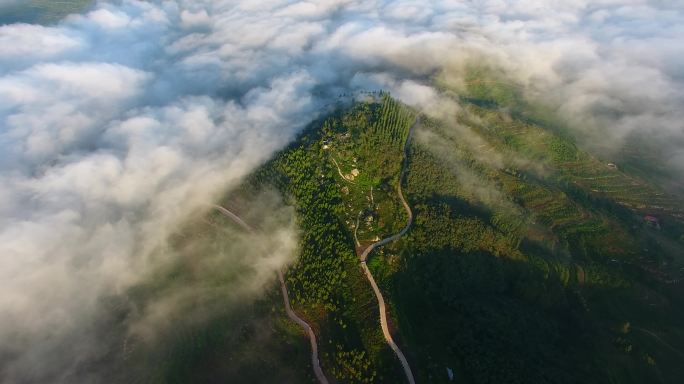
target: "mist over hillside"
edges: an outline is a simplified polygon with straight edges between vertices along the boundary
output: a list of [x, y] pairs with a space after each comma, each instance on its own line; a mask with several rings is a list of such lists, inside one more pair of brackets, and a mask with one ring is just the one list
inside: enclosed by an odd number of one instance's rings
[[[468, 87], [471, 68], [482, 68], [517, 91], [515, 96], [541, 106], [558, 118], [558, 128], [603, 160], [625, 166], [675, 192], [684, 176], [684, 5], [654, 0], [362, 1], [353, 0], [281, 1], [222, 0], [116, 1], [81, 2], [67, 11], [49, 8], [57, 17], [40, 18], [41, 7], [19, 10], [21, 1], [0, 1], [0, 293], [0, 382], [99, 382], [110, 348], [119, 348], [118, 341], [99, 343], [111, 309], [105, 302], [114, 296], [126, 304], [132, 288], [143, 286], [184, 259], [172, 250], [174, 235], [212, 209], [212, 205], [298, 136], [308, 124], [332, 111], [343, 95], [384, 89], [404, 103], [429, 116], [455, 120], [462, 107], [452, 93]], [[275, 281], [275, 272], [295, 261], [298, 231], [281, 199], [268, 196], [263, 204], [286, 213], [268, 229], [269, 248], [280, 251], [271, 259], [244, 257], [245, 247], [217, 252], [216, 264], [249, 271], [250, 279], [228, 279], [223, 288], [237, 302], [250, 300]], [[145, 321], [188, 310], [185, 298], [208, 293], [172, 285], [139, 303], [140, 316], [127, 319], [120, 331], [124, 336], [155, 331]], [[211, 267], [197, 269], [196, 281], [213, 277]], [[212, 312], [218, 302], [209, 299], [205, 311]], [[83, 12], [62, 17], [79, 7]]]

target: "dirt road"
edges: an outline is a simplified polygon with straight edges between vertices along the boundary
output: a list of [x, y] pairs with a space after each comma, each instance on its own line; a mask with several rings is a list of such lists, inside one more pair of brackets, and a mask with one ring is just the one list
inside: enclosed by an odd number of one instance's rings
[[[321, 384], [328, 384], [328, 381], [320, 366], [317, 343], [315, 334], [309, 324], [302, 319], [292, 310], [289, 299], [289, 296], [282, 271], [278, 269], [278, 276], [281, 288], [284, 303], [287, 315], [292, 320], [305, 330], [308, 335], [310, 341], [312, 353], [311, 358], [313, 368], [316, 377]], [[216, 205], [215, 208], [224, 215], [228, 217], [250, 233], [254, 232], [253, 228], [246, 223], [239, 217], [224, 207]]]
[[410, 129], [404, 148], [404, 159], [401, 174], [397, 188], [398, 195], [408, 215], [407, 224], [399, 233], [374, 243], [365, 250], [360, 256], [361, 266], [366, 276], [372, 287], [377, 299], [379, 308], [381, 328], [385, 339], [400, 361], [404, 370], [407, 379], [410, 384], [416, 384], [410, 367], [404, 355], [393, 339], [389, 331], [387, 321], [385, 301], [366, 263], [369, 254], [378, 247], [385, 245], [400, 238], [406, 234], [413, 222], [413, 214], [409, 205], [403, 195], [401, 186], [405, 175], [408, 164], [408, 151], [411, 138], [414, 128], [420, 123], [420, 118], [417, 118], [415, 123]]

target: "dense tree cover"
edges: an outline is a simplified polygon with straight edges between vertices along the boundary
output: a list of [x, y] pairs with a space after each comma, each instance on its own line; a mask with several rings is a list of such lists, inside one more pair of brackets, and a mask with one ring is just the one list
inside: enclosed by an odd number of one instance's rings
[[340, 198], [339, 191], [330, 177], [326, 178], [325, 174], [332, 174], [329, 165], [317, 159], [315, 150], [303, 146], [288, 150], [276, 159], [272, 166], [279, 177], [274, 178], [277, 186], [291, 198], [297, 210], [301, 232], [301, 250], [299, 263], [288, 272], [288, 285], [292, 288], [294, 302], [306, 305], [321, 304], [328, 310], [335, 311], [341, 299], [336, 293], [343, 282], [346, 274], [344, 265], [355, 260], [354, 252], [347, 233], [341, 225], [336, 213], [339, 208]]
[[395, 183], [400, 170], [403, 153], [403, 145], [406, 140], [411, 126], [415, 120], [415, 113], [390, 97], [388, 93], [381, 93], [379, 103], [370, 105], [366, 110], [373, 115], [369, 118], [370, 126], [357, 128], [350, 125], [351, 130], [358, 139], [355, 151], [364, 163], [366, 169], [376, 181]]
[[427, 250], [440, 250], [448, 247], [461, 250], [466, 253], [478, 251], [486, 251], [496, 256], [504, 256], [514, 258], [520, 258], [522, 254], [516, 249], [516, 244], [503, 234], [485, 223], [479, 217], [457, 215], [448, 204], [433, 205], [421, 204], [414, 207], [416, 218], [416, 226], [420, 230], [413, 231], [408, 241], [420, 248]]
[[[376, 145], [384, 146], [389, 145], [402, 150], [408, 136], [410, 127], [414, 122], [416, 115], [411, 109], [403, 107], [399, 102], [395, 100], [387, 93], [382, 93], [380, 103], [382, 106], [379, 113], [379, 117], [371, 127], [370, 134], [365, 137], [365, 141], [371, 141]], [[374, 150], [379, 149], [375, 145]]]
[[[665, 383], [677, 376], [677, 358], [665, 353], [650, 333], [672, 337], [676, 349], [682, 344], [675, 325], [683, 316], [669, 304], [677, 300], [640, 260], [667, 260], [656, 256], [662, 247], [649, 236], [636, 236], [643, 226], [634, 210], [624, 201], [642, 199], [654, 190], [614, 171], [581, 150], [567, 137], [498, 108], [503, 102], [514, 110], [515, 89], [472, 80], [478, 91], [462, 99], [467, 102], [455, 131], [445, 122], [425, 117], [410, 151], [404, 191], [413, 209], [415, 221], [406, 237], [373, 253], [368, 263], [385, 295], [396, 337], [406, 352], [419, 382], [448, 382], [447, 368], [452, 369], [458, 382], [501, 383], [639, 382], [660, 373]], [[338, 382], [399, 382], [403, 379], [398, 363], [381, 336], [375, 299], [357, 263], [354, 232], [365, 245], [373, 236], [384, 237], [401, 229], [407, 219], [395, 193], [401, 168], [402, 145], [417, 114], [383, 92], [377, 97], [355, 103], [311, 125], [298, 140], [250, 177], [248, 190], [276, 187], [295, 208], [300, 233], [298, 262], [286, 273], [294, 309], [310, 322], [318, 335], [324, 371]], [[212, 341], [228, 335], [189, 336], [182, 359], [199, 361]], [[661, 232], [670, 238], [681, 235], [675, 223]], [[638, 331], [621, 331], [630, 319]], [[608, 189], [596, 195], [590, 188], [599, 184]], [[640, 193], [622, 187], [627, 181], [635, 185]], [[647, 311], [657, 311], [657, 323]], [[668, 201], [659, 195], [658, 205]]]
[[[463, 382], [643, 382], [647, 381], [678, 382], [681, 359], [666, 353], [653, 334], [672, 336], [679, 351], [684, 344], [678, 324], [684, 317], [674, 304], [680, 302], [677, 292], [664, 286], [659, 267], [666, 245], [644, 227], [639, 213], [651, 206], [677, 207], [675, 201], [643, 182], [610, 167], [580, 149], [568, 137], [518, 114], [515, 91], [500, 83], [487, 91], [488, 82], [472, 82], [478, 89], [460, 100], [466, 104], [455, 128], [434, 119], [421, 127], [430, 133], [412, 149], [406, 192], [415, 209], [416, 223], [408, 238], [383, 258], [385, 263], [394, 263], [393, 254], [401, 255], [400, 268], [375, 267], [382, 279], [381, 284], [391, 295], [391, 305], [403, 336], [418, 363], [421, 376], [431, 382], [447, 382], [446, 367], [450, 367]], [[621, 336], [617, 327], [631, 317], [652, 333], [628, 331], [630, 337]], [[666, 237], [677, 242], [679, 223], [673, 218]]]
[[[383, 93], [377, 100], [357, 104], [353, 107], [333, 114], [320, 123], [315, 123], [301, 138], [251, 177], [252, 185], [273, 185], [283, 193], [295, 207], [301, 236], [298, 262], [288, 271], [286, 280], [290, 290], [294, 307], [312, 322], [320, 335], [324, 369], [340, 382], [371, 382], [396, 380], [398, 372], [392, 353], [385, 344], [380, 331], [374, 297], [360, 269], [354, 246], [350, 224], [360, 211], [381, 217], [379, 221], [391, 226], [402, 217], [400, 209], [392, 202], [388, 184], [397, 178], [400, 166], [394, 162], [402, 155], [398, 142], [407, 138], [411, 115], [404, 107]], [[352, 179], [350, 174], [352, 166], [360, 168], [362, 173]], [[371, 187], [376, 189], [372, 199], [367, 197]], [[343, 174], [353, 182], [337, 175], [343, 172], [340, 166], [345, 169]]]
[[[518, 249], [515, 242], [508, 241], [504, 233], [493, 225], [493, 214], [484, 207], [477, 207], [457, 197], [448, 198], [448, 190], [460, 188], [458, 183], [445, 183], [439, 172], [431, 172], [430, 167], [440, 165], [427, 155], [418, 159], [413, 157], [409, 180], [422, 180], [416, 185], [417, 193], [406, 189], [414, 203], [416, 218], [415, 226], [401, 248], [395, 249], [405, 259], [398, 273], [384, 280], [383, 284], [391, 295], [402, 334], [416, 357], [421, 374], [432, 382], [447, 382], [445, 367], [451, 367], [464, 382], [606, 382], [612, 374], [592, 361], [599, 356], [616, 354], [616, 350], [598, 351], [612, 344], [615, 336], [596, 324], [616, 315], [594, 316], [592, 309], [596, 293], [586, 285], [601, 286], [599, 296], [617, 289], [620, 296], [628, 294], [629, 288], [626, 278], [602, 263], [588, 262], [580, 266], [560, 260], [549, 250], [539, 246], [529, 246], [535, 242], [527, 238]], [[645, 372], [650, 369], [646, 360], [638, 356], [629, 361], [639, 363]], [[426, 193], [426, 185], [434, 187], [433, 194]], [[496, 244], [502, 244], [496, 258]]]
[[[378, 336], [373, 334], [373, 327], [361, 313], [355, 313], [354, 303], [366, 301], [362, 295], [356, 295], [352, 288], [357, 285], [360, 278], [356, 269], [357, 260], [348, 232], [340, 222], [337, 212], [340, 208], [340, 195], [330, 174], [329, 164], [321, 160], [313, 138], [308, 136], [303, 142], [285, 151], [255, 177], [263, 182], [273, 183], [289, 198], [296, 208], [301, 235], [299, 261], [288, 271], [286, 281], [291, 294], [293, 306], [312, 322], [320, 332], [321, 348], [325, 368], [342, 380], [351, 378], [350, 367], [358, 367], [357, 355], [351, 352], [365, 349], [363, 342], [378, 344]], [[376, 360], [371, 368], [371, 359], [365, 359], [364, 367], [372, 372], [376, 371], [377, 356], [373, 356]], [[333, 344], [337, 348], [329, 350]]]
[[[646, 227], [641, 218], [644, 207], [659, 205], [674, 212], [673, 200], [635, 177], [610, 167], [578, 148], [572, 140], [524, 114], [518, 92], [508, 84], [478, 80], [484, 73], [474, 71], [460, 100], [464, 104], [455, 123], [422, 117], [409, 153], [408, 170], [403, 187], [416, 219], [407, 236], [372, 253], [368, 264], [385, 295], [395, 336], [405, 352], [419, 382], [448, 382], [447, 368], [451, 369], [460, 383], [503, 383], [646, 382], [656, 378], [669, 384], [681, 376], [681, 359], [675, 351], [683, 350], [681, 299], [663, 266], [672, 261], [684, 231], [676, 217], [662, 216], [662, 231]], [[341, 383], [402, 382], [401, 368], [381, 335], [375, 298], [359, 267], [358, 252], [373, 239], [392, 235], [405, 225], [406, 215], [396, 195], [404, 144], [417, 113], [384, 93], [340, 109], [312, 125], [293, 143], [252, 175], [243, 186], [225, 200], [247, 202], [263, 189], [275, 188], [295, 210], [299, 232], [298, 260], [285, 274], [294, 309], [312, 325], [319, 339], [322, 365], [327, 375]], [[169, 342], [173, 347], [145, 354], [144, 364], [160, 366], [145, 382], [182, 382], [202, 371], [220, 372], [223, 377], [264, 382], [264, 373], [251, 368], [259, 355], [269, 356], [257, 366], [272, 370], [283, 381], [299, 382], [313, 379], [301, 330], [285, 317], [276, 284], [270, 294], [238, 312], [229, 311], [205, 323], [184, 327]], [[220, 248], [219, 237], [227, 241], [222, 228], [235, 224], [212, 215], [180, 234], [173, 246], [182, 250], [187, 238], [201, 239]], [[130, 294], [142, 297], [164, 289], [167, 280], [180, 285], [188, 282], [180, 269], [163, 272], [158, 282]], [[234, 270], [218, 271], [207, 284], [216, 285], [241, 273]], [[273, 342], [257, 344], [264, 329]], [[284, 362], [303, 370], [277, 369]], [[235, 356], [228, 364], [221, 357]]]
[[344, 381], [358, 383], [373, 383], [377, 381], [378, 377], [376, 372], [372, 370], [371, 365], [365, 355], [365, 352], [356, 350], [349, 351], [345, 351], [342, 346], [338, 345], [335, 358], [341, 363], [332, 368], [331, 375], [340, 381]]
[[[673, 348], [680, 349], [684, 342], [677, 327], [684, 315], [672, 305], [680, 300], [651, 272], [662, 260], [660, 243], [644, 232], [636, 206], [655, 192], [584, 153], [567, 137], [498, 108], [503, 101], [509, 106], [517, 95], [502, 85], [489, 92], [487, 82], [476, 83], [482, 95], [470, 95], [456, 131], [445, 122], [425, 117], [410, 151], [404, 190], [416, 218], [406, 237], [373, 253], [368, 263], [385, 295], [396, 339], [402, 345], [419, 382], [448, 382], [447, 368], [453, 371], [458, 382], [485, 383], [645, 382], [657, 377], [671, 383], [681, 372], [677, 353], [663, 353], [663, 345], [653, 336], [666, 337]], [[401, 229], [407, 219], [394, 191], [401, 171], [402, 145], [417, 114], [385, 93], [339, 110], [307, 129], [298, 140], [249, 178], [247, 190], [276, 187], [295, 208], [300, 231], [299, 260], [286, 274], [294, 309], [311, 323], [318, 335], [324, 372], [339, 382], [401, 382], [403, 378], [398, 362], [383, 340], [379, 327], [376, 301], [357, 263], [354, 230], [365, 245], [373, 236], [384, 237]], [[179, 354], [169, 355], [169, 361], [203, 361], [219, 340], [229, 340], [232, 335], [215, 331], [179, 336]], [[291, 344], [299, 331], [284, 320], [279, 329]], [[663, 220], [668, 226], [658, 233], [676, 239], [679, 224]], [[187, 377], [188, 365], [173, 363], [173, 377]], [[657, 204], [669, 204], [666, 197], [657, 195]], [[248, 344], [230, 343], [236, 351]], [[600, 185], [607, 188], [596, 194], [592, 189]], [[591, 167], [602, 167], [598, 177]], [[433, 141], [421, 139], [428, 132]], [[477, 97], [486, 97], [485, 102], [475, 102]], [[629, 182], [637, 191], [624, 187]]]
[[489, 383], [576, 382], [589, 374], [581, 368], [576, 349], [591, 349], [591, 345], [580, 340], [567, 340], [566, 335], [579, 333], [580, 322], [574, 320], [575, 313], [582, 310], [575, 295], [564, 289], [560, 281], [548, 278], [540, 271], [524, 263], [496, 257], [479, 251], [466, 253], [444, 250], [437, 252], [422, 253], [412, 250], [405, 269], [396, 276], [396, 284], [402, 287], [395, 294], [401, 305], [410, 305], [414, 310], [401, 312], [406, 316], [400, 324], [402, 331], [422, 341], [408, 344], [418, 355], [418, 365], [425, 377], [434, 376], [433, 382], [446, 382], [445, 367], [453, 367], [461, 382]]
[[432, 382], [447, 382], [446, 367], [452, 367], [461, 381], [482, 383], [491, 382], [573, 382], [588, 373], [582, 372], [569, 376], [562, 371], [578, 363], [573, 356], [580, 354], [573, 349], [591, 348], [590, 344], [571, 344], [561, 348], [564, 335], [582, 324], [570, 320], [584, 310], [576, 293], [565, 287], [562, 277], [569, 279], [569, 267], [562, 271], [551, 269], [546, 261], [531, 253], [525, 253], [518, 248], [518, 238], [493, 225], [499, 215], [492, 214], [491, 207], [470, 201], [457, 179], [445, 176], [438, 161], [419, 148], [412, 150], [407, 192], [413, 204], [416, 222], [402, 248], [396, 249], [405, 260], [398, 273], [383, 282], [392, 295], [401, 330], [411, 350], [416, 352], [421, 375]]

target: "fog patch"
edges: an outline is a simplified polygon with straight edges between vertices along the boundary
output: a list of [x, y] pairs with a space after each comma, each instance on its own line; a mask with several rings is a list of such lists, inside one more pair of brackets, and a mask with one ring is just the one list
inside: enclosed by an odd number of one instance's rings
[[[230, 295], [201, 284], [169, 285], [134, 306], [135, 316], [130, 317], [128, 294], [183, 258], [169, 243], [188, 220], [197, 216], [290, 141], [342, 93], [381, 87], [432, 117], [452, 118], [460, 110], [453, 97], [434, 83], [440, 73], [450, 73], [450, 84], [464, 86], [462, 67], [474, 62], [496, 68], [517, 84], [526, 97], [546, 103], [572, 123], [577, 136], [615, 153], [634, 137], [655, 138], [654, 152], [670, 157], [668, 165], [684, 174], [682, 159], [684, 80], [681, 41], [684, 36], [684, 6], [645, 0], [636, 5], [628, 0], [594, 2], [466, 1], [435, 1], [418, 6], [412, 1], [329, 0], [314, 2], [284, 1], [146, 1], [99, 2], [85, 14], [72, 15], [53, 25], [13, 24], [0, 26], [0, 291], [0, 378], [10, 382], [73, 382], [74, 377], [106, 382], [97, 366], [107, 366], [114, 342], [98, 342], [123, 334], [151, 340], [154, 326], [191, 303], [230, 301]], [[235, 292], [258, 292], [275, 266], [285, 267], [291, 259], [256, 257], [261, 273], [248, 273], [249, 279], [236, 279]], [[225, 257], [197, 264], [198, 275], [230, 269]], [[472, 190], [494, 201], [501, 197], [473, 179]], [[475, 148], [482, 144], [456, 124], [453, 133]], [[285, 232], [272, 232], [273, 239], [284, 243], [294, 233], [288, 223]], [[228, 253], [247, 252], [250, 234], [235, 242], [239, 246]], [[447, 154], [448, 150], [426, 136], [424, 142]], [[101, 328], [108, 326], [117, 331], [103, 338]], [[507, 160], [494, 158], [489, 160], [500, 168]], [[4, 0], [1, 5], [13, 7], [17, 2]]]
[[[151, 341], [169, 331], [179, 323], [205, 322], [215, 313], [224, 311], [232, 306], [244, 304], [258, 297], [266, 287], [272, 285], [276, 280], [278, 271], [292, 264], [295, 260], [298, 238], [293, 207], [284, 206], [279, 194], [268, 190], [259, 194], [243, 204], [238, 212], [243, 220], [253, 223], [255, 230], [247, 231], [212, 207], [206, 207], [209, 211], [206, 216], [198, 217], [172, 236], [169, 246], [157, 251], [175, 261], [154, 272], [151, 277], [142, 281], [153, 281], [159, 278], [167, 279], [162, 290], [155, 287], [156, 294], [146, 297], [136, 316], [131, 321], [129, 335]], [[177, 275], [177, 268], [183, 269], [184, 273]]]

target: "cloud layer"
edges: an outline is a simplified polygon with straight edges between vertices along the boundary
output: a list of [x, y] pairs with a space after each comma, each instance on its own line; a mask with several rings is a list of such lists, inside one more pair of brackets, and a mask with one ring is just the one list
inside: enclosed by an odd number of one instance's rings
[[[361, 1], [357, 0], [271, 1], [142, 1], [124, 0], [115, 4], [99, 3], [85, 15], [73, 15], [53, 26], [14, 24], [0, 26], [0, 311], [0, 376], [6, 381], [33, 377], [25, 370], [55, 351], [40, 347], [44, 340], [61, 339], [96, 315], [100, 297], [124, 292], [166, 259], [157, 252], [186, 218], [205, 207], [290, 140], [343, 90], [387, 88], [410, 104], [428, 106], [437, 98], [429, 79], [439, 72], [476, 60], [500, 65], [534, 97], [543, 98], [585, 130], [603, 130], [607, 144], [618, 143], [636, 132], [662, 137], [672, 167], [684, 173], [684, 44], [684, 6], [654, 0], [552, 1], [518, 0], [453, 1]], [[56, 366], [49, 381], [60, 381], [73, 366]]]

